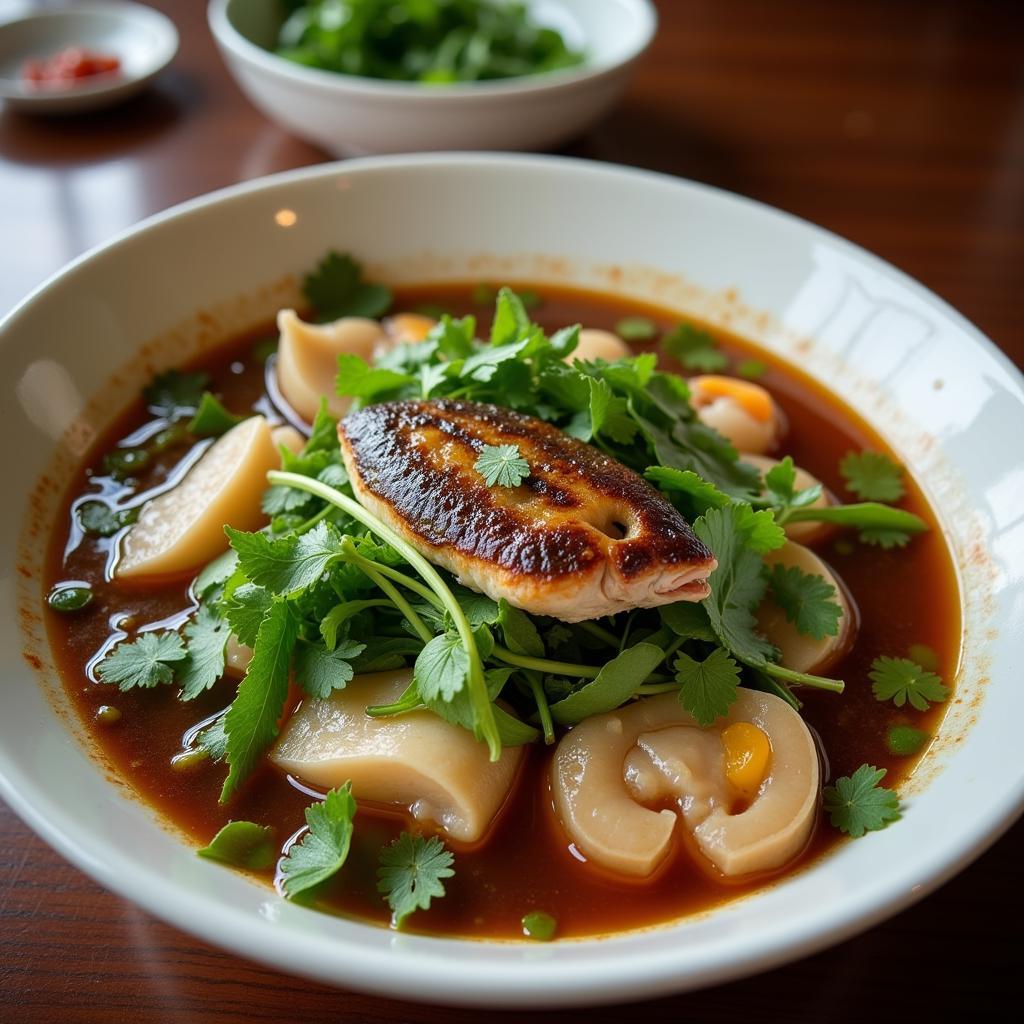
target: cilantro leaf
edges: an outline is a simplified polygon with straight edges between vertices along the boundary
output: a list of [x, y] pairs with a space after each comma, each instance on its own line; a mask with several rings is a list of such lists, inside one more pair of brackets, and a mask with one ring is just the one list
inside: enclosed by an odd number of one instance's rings
[[865, 764], [859, 767], [851, 777], [841, 777], [824, 789], [824, 807], [832, 825], [841, 831], [855, 838], [863, 836], [865, 832], [879, 830], [901, 817], [898, 797], [896, 793], [878, 785], [886, 774], [886, 770]]
[[426, 839], [403, 832], [395, 841], [381, 850], [377, 889], [384, 897], [392, 911], [391, 926], [398, 929], [415, 910], [429, 910], [432, 899], [444, 897], [445, 890], [442, 880], [454, 876], [453, 857], [436, 835]]
[[105, 683], [118, 685], [119, 690], [126, 691], [136, 688], [152, 688], [160, 684], [172, 683], [174, 672], [173, 664], [182, 661], [187, 655], [180, 635], [172, 631], [149, 631], [141, 634], [134, 641], [118, 643], [98, 665], [96, 675]]
[[230, 413], [217, 398], [208, 391], [204, 391], [195, 414], [188, 425], [189, 432], [198, 436], [220, 436], [225, 433], [244, 420], [245, 416], [240, 416]]
[[223, 606], [232, 630], [242, 644], [251, 647], [255, 644], [259, 628], [273, 602], [273, 596], [264, 588], [251, 583], [243, 583], [233, 589]]
[[86, 533], [102, 537], [110, 537], [122, 528], [135, 522], [138, 516], [138, 508], [122, 509], [113, 509], [105, 502], [97, 500], [84, 502], [76, 508], [76, 515], [79, 526]]
[[941, 703], [948, 698], [950, 691], [937, 674], [926, 670], [909, 659], [883, 656], [873, 660], [869, 678], [873, 681], [872, 690], [878, 701], [892, 700], [897, 707], [902, 707], [908, 702], [919, 711], [929, 710], [930, 702]]
[[246, 821], [232, 821], [222, 827], [207, 846], [196, 851], [199, 856], [244, 869], [260, 871], [270, 868], [277, 860], [277, 849], [273, 828]]
[[881, 527], [870, 527], [859, 532], [858, 539], [863, 543], [881, 547], [886, 550], [905, 547], [910, 541], [910, 534], [903, 530]]
[[365, 650], [365, 644], [345, 640], [329, 651], [319, 645], [302, 642], [298, 647], [294, 663], [295, 680], [305, 692], [316, 699], [326, 699], [333, 691], [343, 689], [355, 675], [351, 662]]
[[202, 395], [210, 379], [209, 374], [202, 372], [188, 373], [172, 369], [156, 376], [143, 392], [143, 397], [148, 409], [153, 415], [171, 419], [179, 418], [196, 412], [201, 403]]
[[338, 371], [335, 383], [336, 394], [343, 397], [348, 396], [358, 398], [365, 404], [371, 404], [383, 396], [396, 391], [407, 385], [417, 383], [414, 376], [386, 368], [371, 366], [358, 356], [350, 353], [342, 353], [337, 358]]
[[684, 708], [693, 715], [701, 726], [711, 725], [717, 718], [724, 716], [737, 698], [740, 681], [740, 668], [723, 647], [717, 647], [702, 661], [698, 661], [683, 652], [678, 654], [674, 663], [676, 679], [681, 685], [679, 699]]
[[611, 387], [603, 380], [593, 377], [587, 377], [589, 391], [589, 412], [592, 435], [604, 435], [619, 444], [628, 444], [638, 432], [638, 428], [629, 415], [627, 401], [614, 395]]
[[357, 804], [351, 793], [351, 782], [346, 782], [342, 787], [328, 791], [323, 802], [311, 805], [304, 813], [309, 830], [300, 842], [292, 846], [280, 863], [283, 890], [286, 898], [292, 898], [333, 876], [343, 865], [348, 856], [353, 830], [353, 820], [357, 811]]
[[498, 603], [499, 612], [498, 621], [506, 645], [513, 653], [541, 658], [545, 657], [545, 646], [533, 621], [527, 613], [511, 605], [503, 597]]
[[436, 636], [423, 647], [415, 662], [414, 679], [423, 700], [427, 702], [438, 700], [449, 701], [464, 688], [470, 665], [468, 655], [459, 635], [453, 632]]
[[710, 373], [718, 372], [728, 367], [729, 363], [728, 356], [719, 349], [716, 339], [709, 333], [689, 323], [681, 323], [664, 337], [662, 344], [664, 351], [674, 357], [687, 369]]
[[328, 567], [342, 557], [342, 542], [336, 530], [324, 521], [305, 534], [273, 539], [262, 533], [245, 533], [226, 526], [225, 531], [234, 550], [238, 552], [240, 569], [250, 581], [264, 587], [272, 593], [287, 596], [301, 592], [319, 581]]
[[776, 522], [773, 511], [769, 509], [754, 510], [749, 504], [734, 505], [736, 529], [745, 536], [746, 545], [752, 550], [762, 555], [782, 547], [786, 542], [785, 530]]
[[842, 611], [840, 604], [836, 600], [836, 588], [820, 576], [806, 573], [797, 567], [775, 564], [769, 574], [769, 584], [774, 601], [783, 611], [787, 620], [795, 625], [798, 632], [818, 640], [837, 635]]
[[718, 566], [708, 579], [712, 594], [703, 603], [713, 630], [721, 645], [742, 661], [759, 665], [775, 658], [775, 648], [757, 633], [754, 611], [764, 595], [766, 584], [762, 559], [747, 543], [747, 532], [743, 525], [747, 518], [741, 507], [733, 505], [722, 509], [710, 509], [694, 523], [694, 531], [713, 553], [718, 561]]
[[496, 446], [485, 445], [481, 450], [474, 464], [474, 468], [483, 478], [488, 487], [495, 486], [516, 487], [530, 474], [529, 464], [521, 455], [517, 444]]
[[286, 601], [277, 600], [270, 607], [259, 627], [248, 668], [225, 719], [229, 773], [224, 783], [220, 797], [222, 803], [228, 800], [254, 768], [263, 753], [278, 733], [278, 724], [288, 692], [290, 662], [298, 634], [299, 624]]
[[931, 737], [928, 732], [906, 725], [894, 725], [889, 728], [886, 738], [886, 746], [892, 754], [899, 756], [912, 756], [920, 751]]
[[521, 340], [528, 334], [532, 327], [529, 316], [521, 299], [512, 289], [503, 286], [498, 293], [494, 317], [490, 334], [490, 346], [494, 349], [512, 344]]
[[194, 742], [197, 747], [206, 751], [213, 762], [222, 762], [227, 757], [227, 737], [224, 728], [226, 714], [221, 714], [195, 736]]
[[362, 266], [349, 255], [331, 251], [302, 281], [303, 294], [310, 304], [323, 319], [337, 319], [344, 316], [358, 316], [376, 318], [387, 312], [392, 302], [392, 294], [385, 286], [367, 283], [362, 279]]
[[730, 503], [732, 499], [693, 471], [660, 466], [652, 466], [645, 469], [644, 476], [664, 492], [679, 492], [687, 495], [702, 513], [709, 508], [721, 508]]
[[903, 468], [882, 453], [866, 450], [859, 453], [850, 451], [840, 460], [839, 468], [848, 490], [867, 501], [890, 502], [896, 501], [904, 496], [905, 490], [902, 478]]
[[737, 366], [736, 371], [738, 375], [746, 379], [755, 380], [759, 379], [767, 373], [768, 367], [763, 361], [755, 359], [748, 359], [743, 361]]
[[229, 622], [204, 603], [185, 626], [183, 631], [187, 646], [187, 655], [179, 670], [179, 682], [182, 688], [182, 699], [187, 701], [195, 698], [211, 687], [223, 676], [225, 668], [225, 649], [230, 633]]

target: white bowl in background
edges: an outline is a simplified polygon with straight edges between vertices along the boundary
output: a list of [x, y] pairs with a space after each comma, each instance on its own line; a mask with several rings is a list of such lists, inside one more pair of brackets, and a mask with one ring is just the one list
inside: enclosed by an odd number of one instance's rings
[[[172, 21], [158, 11], [140, 4], [126, 2], [81, 3], [69, 8], [40, 11], [0, 23], [0, 98], [9, 109], [42, 114], [66, 114], [96, 110], [114, 105], [137, 93], [173, 60], [178, 48], [178, 33]], [[69, 87], [34, 87], [20, 80], [25, 60], [50, 56], [70, 46], [79, 46], [118, 57], [121, 63], [118, 73], [83, 80]]]
[[656, 31], [657, 14], [650, 0], [525, 0], [542, 22], [560, 28], [571, 44], [586, 51], [585, 61], [579, 67], [513, 79], [440, 85], [387, 81], [304, 67], [271, 52], [283, 19], [279, 0], [211, 0], [208, 10], [209, 26], [231, 73], [251, 101], [264, 114], [298, 136], [338, 155], [467, 149], [529, 150], [553, 146], [583, 132], [612, 107], [623, 91], [631, 66], [649, 45]]
[[[556, 158], [448, 154], [369, 159], [311, 168], [237, 186], [169, 210], [81, 258], [43, 285], [0, 325], [0, 449], [7, 495], [33, 495], [27, 510], [18, 499], [0, 503], [0, 794], [39, 834], [93, 878], [189, 933], [277, 968], [360, 990], [425, 1002], [545, 1007], [651, 997], [748, 974], [833, 944], [911, 904], [968, 864], [1009, 825], [1024, 804], [1024, 761], [1017, 756], [1024, 690], [1019, 684], [1024, 572], [1023, 474], [1013, 438], [1024, 437], [1024, 380], [992, 344], [941, 300], [878, 258], [808, 223], [715, 189], [640, 171]], [[539, 945], [434, 938], [395, 932], [280, 901], [270, 889], [200, 857], [90, 757], [81, 727], [69, 719], [39, 620], [23, 613], [41, 607], [41, 550], [61, 494], [58, 485], [82, 449], [133, 399], [154, 369], [181, 362], [228, 332], [254, 326], [297, 297], [297, 278], [330, 248], [347, 249], [366, 262], [370, 275], [393, 282], [512, 279], [575, 284], [651, 300], [738, 330], [820, 379], [878, 429], [911, 468], [938, 513], [960, 576], [966, 626], [960, 677], [937, 741], [902, 792], [904, 820], [839, 848], [801, 873], [707, 914], [641, 932]]]

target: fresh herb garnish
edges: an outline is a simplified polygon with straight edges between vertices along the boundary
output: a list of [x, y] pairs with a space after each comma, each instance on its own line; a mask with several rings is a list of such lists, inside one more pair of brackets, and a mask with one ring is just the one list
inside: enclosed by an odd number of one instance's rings
[[156, 376], [143, 392], [143, 397], [148, 409], [153, 415], [172, 420], [194, 414], [200, 406], [203, 393], [211, 378], [204, 372], [189, 373], [171, 369]]
[[187, 644], [187, 656], [177, 668], [178, 681], [182, 688], [182, 699], [187, 701], [195, 698], [210, 688], [223, 676], [225, 668], [225, 649], [230, 633], [227, 621], [208, 605], [203, 604], [182, 630]]
[[902, 468], [883, 453], [866, 450], [861, 452], [848, 452], [840, 462], [839, 468], [849, 490], [865, 501], [890, 502], [897, 501], [904, 496], [905, 490], [902, 478]]
[[716, 340], [711, 334], [688, 323], [682, 323], [666, 334], [662, 341], [662, 347], [666, 353], [676, 358], [685, 369], [707, 373], [717, 373], [727, 368], [729, 364], [728, 356], [719, 348]]
[[736, 373], [743, 378], [751, 380], [757, 380], [763, 377], [769, 369], [766, 363], [757, 359], [748, 359], [740, 362], [736, 368]]
[[869, 676], [873, 682], [872, 690], [877, 700], [882, 701], [892, 700], [897, 707], [902, 707], [908, 702], [919, 711], [927, 711], [932, 703], [940, 703], [946, 700], [950, 692], [937, 674], [926, 670], [909, 659], [883, 656], [873, 660]]
[[180, 636], [173, 631], [149, 631], [141, 634], [133, 641], [121, 641], [109, 652], [96, 668], [96, 674], [103, 683], [116, 684], [122, 692], [137, 688], [149, 688], [173, 682], [175, 666], [186, 658], [185, 647]]
[[196, 851], [199, 856], [240, 868], [256, 871], [263, 871], [273, 866], [277, 858], [277, 849], [273, 828], [246, 821], [232, 821], [222, 827], [207, 846]]
[[454, 876], [454, 857], [435, 835], [426, 840], [421, 836], [403, 832], [395, 841], [381, 850], [377, 889], [384, 897], [392, 911], [391, 926], [398, 929], [415, 910], [428, 910], [433, 899], [445, 896], [443, 880]]
[[484, 477], [485, 482], [489, 487], [497, 485], [508, 487], [518, 486], [530, 473], [529, 464], [521, 455], [517, 444], [495, 446], [485, 445], [480, 452], [474, 464], [474, 469]]
[[836, 599], [836, 588], [819, 575], [806, 573], [796, 566], [786, 566], [777, 564], [772, 567], [769, 577], [769, 584], [773, 600], [783, 611], [787, 620], [795, 625], [798, 632], [817, 640], [837, 635], [843, 609]]
[[677, 655], [674, 664], [676, 679], [680, 684], [679, 699], [684, 708], [691, 713], [701, 726], [709, 726], [718, 718], [727, 714], [730, 707], [737, 697], [740, 683], [740, 668], [724, 648], [717, 647], [701, 662], [682, 652]]
[[197, 436], [208, 436], [219, 437], [241, 422], [245, 417], [230, 413], [217, 398], [208, 391], [204, 391], [195, 414], [188, 424], [188, 431]]
[[389, 289], [379, 284], [364, 282], [361, 265], [350, 256], [333, 251], [327, 254], [314, 270], [303, 278], [302, 289], [305, 297], [321, 319], [332, 320], [347, 316], [357, 316], [375, 318], [387, 312], [392, 302], [392, 295]]
[[887, 771], [865, 764], [859, 767], [851, 777], [841, 777], [824, 789], [824, 807], [832, 825], [841, 831], [855, 838], [863, 836], [865, 832], [879, 830], [901, 817], [899, 801], [896, 793], [879, 785]]
[[308, 831], [300, 842], [293, 845], [280, 863], [281, 885], [286, 897], [293, 898], [332, 877], [343, 865], [348, 856], [353, 830], [353, 821], [357, 811], [357, 804], [351, 792], [351, 782], [346, 782], [342, 787], [329, 791], [323, 801], [311, 805], [305, 812]]

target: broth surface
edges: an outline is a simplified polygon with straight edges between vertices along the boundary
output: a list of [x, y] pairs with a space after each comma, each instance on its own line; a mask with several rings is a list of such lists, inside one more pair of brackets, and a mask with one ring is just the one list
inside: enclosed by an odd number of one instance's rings
[[[282, 845], [302, 827], [311, 792], [265, 763], [227, 807], [217, 802], [226, 766], [207, 762], [185, 773], [169, 766], [186, 732], [230, 704], [236, 681], [227, 678], [194, 702], [182, 703], [170, 687], [122, 693], [95, 680], [92, 667], [124, 630], [158, 622], [174, 628], [195, 608], [187, 578], [144, 586], [106, 579], [112, 539], [82, 537], [74, 524], [73, 505], [84, 498], [116, 495], [122, 486], [103, 474], [102, 455], [121, 443], [139, 444], [138, 430], [151, 419], [139, 398], [98, 442], [69, 487], [50, 545], [46, 590], [59, 581], [85, 581], [95, 591], [91, 606], [70, 616], [46, 610], [50, 638], [67, 693], [119, 776], [162, 815], [203, 846], [229, 820], [245, 819], [273, 826]], [[664, 923], [748, 892], [764, 883], [762, 876], [729, 883], [685, 849], [681, 840], [654, 877], [640, 882], [621, 881], [588, 863], [571, 847], [554, 813], [547, 777], [553, 748], [531, 747], [516, 787], [488, 837], [472, 849], [449, 842], [457, 861], [444, 898], [409, 919], [407, 930], [444, 935], [507, 938], [520, 937], [522, 915], [544, 910], [557, 919], [559, 938], [604, 933]], [[892, 756], [885, 743], [889, 727], [905, 723], [935, 735], [945, 706], [923, 713], [875, 701], [868, 674], [872, 660], [882, 654], [906, 658], [912, 645], [927, 645], [937, 656], [937, 671], [948, 684], [955, 678], [960, 649], [961, 622], [956, 578], [942, 532], [910, 475], [903, 507], [926, 519], [931, 529], [900, 551], [859, 545], [851, 534], [838, 533], [814, 549], [838, 572], [860, 610], [860, 629], [854, 649], [829, 671], [847, 683], [844, 695], [801, 690], [804, 720], [818, 733], [826, 757], [825, 780], [850, 774], [864, 761], [887, 769], [886, 786], [899, 786], [918, 758]], [[846, 494], [837, 464], [847, 451], [868, 448], [892, 453], [870, 428], [809, 377], [734, 336], [711, 330], [734, 362], [755, 357], [769, 368], [759, 382], [769, 389], [788, 417], [789, 433], [780, 449], [839, 496]], [[316, 893], [316, 907], [386, 924], [390, 913], [374, 888], [379, 849], [409, 825], [405, 815], [360, 803], [350, 855], [342, 871]], [[231, 411], [269, 411], [263, 363], [253, 352], [274, 330], [269, 328], [225, 343], [196, 364], [212, 376], [211, 388]], [[664, 310], [581, 291], [532, 286], [544, 301], [530, 315], [549, 331], [573, 322], [612, 329], [623, 316], [643, 315], [668, 330], [680, 317]], [[394, 307], [397, 311], [433, 303], [456, 315], [472, 312], [486, 323], [489, 309], [473, 304], [471, 286], [440, 286], [398, 290]], [[190, 451], [187, 442], [158, 456], [139, 477], [138, 492], [156, 484]], [[842, 840], [839, 833], [820, 821], [806, 852], [781, 874], [810, 862]], [[106, 705], [121, 712], [118, 722], [105, 725], [96, 715]], [[679, 369], [662, 355], [662, 368]]]

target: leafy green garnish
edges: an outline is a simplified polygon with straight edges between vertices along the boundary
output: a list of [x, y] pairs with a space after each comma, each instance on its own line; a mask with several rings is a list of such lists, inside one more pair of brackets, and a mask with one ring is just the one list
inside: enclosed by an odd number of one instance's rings
[[199, 856], [240, 868], [261, 872], [271, 867], [277, 859], [277, 849], [273, 828], [246, 821], [232, 821], [222, 827], [207, 846], [196, 851]]
[[185, 373], [174, 368], [156, 376], [143, 392], [143, 397], [149, 411], [154, 415], [169, 419], [175, 419], [194, 414], [199, 408], [203, 393], [211, 378], [204, 372]]
[[433, 899], [445, 896], [443, 880], [454, 876], [454, 857], [435, 835], [426, 840], [421, 836], [403, 832], [396, 840], [381, 850], [377, 889], [384, 897], [392, 911], [391, 926], [398, 929], [415, 910], [428, 910]]
[[886, 775], [886, 770], [865, 764], [859, 767], [851, 777], [841, 777], [824, 789], [824, 807], [832, 825], [841, 831], [855, 838], [863, 836], [865, 832], [879, 830], [901, 817], [899, 801], [896, 793], [878, 785]]
[[666, 353], [676, 358], [684, 368], [705, 373], [717, 373], [727, 368], [729, 364], [728, 356], [719, 348], [716, 339], [709, 333], [689, 323], [681, 323], [666, 335], [661, 344]]
[[638, 643], [604, 664], [595, 678], [570, 695], [551, 705], [550, 710], [553, 720], [564, 725], [575, 724], [592, 715], [608, 712], [620, 706], [633, 695], [644, 681], [665, 657], [665, 652], [659, 647], [646, 643]]
[[529, 463], [521, 455], [517, 444], [495, 446], [485, 445], [480, 452], [474, 464], [474, 469], [484, 477], [485, 482], [489, 487], [497, 485], [508, 487], [518, 486], [530, 473]]
[[677, 680], [681, 685], [679, 696], [680, 703], [703, 726], [711, 725], [716, 719], [727, 714], [730, 707], [737, 697], [740, 683], [740, 668], [724, 648], [716, 647], [702, 662], [681, 651], [677, 656], [674, 665]]
[[354, 677], [353, 661], [365, 650], [365, 644], [346, 639], [330, 650], [317, 644], [304, 642], [299, 644], [294, 661], [295, 682], [309, 695], [318, 699], [326, 699], [334, 691], [343, 689]]
[[927, 531], [928, 525], [917, 516], [905, 510], [874, 502], [865, 502], [856, 504], [818, 507], [793, 507], [785, 509], [778, 520], [785, 524], [809, 521], [823, 522], [859, 529], [859, 539], [866, 543], [878, 544], [886, 548], [905, 545], [911, 536]]
[[392, 302], [392, 295], [389, 289], [379, 284], [364, 282], [361, 265], [349, 255], [330, 251], [314, 270], [303, 278], [302, 288], [305, 298], [323, 320], [332, 320], [347, 316], [356, 316], [376, 318], [387, 312]]
[[182, 700], [192, 700], [211, 687], [223, 676], [225, 667], [225, 650], [230, 631], [227, 621], [209, 606], [203, 604], [185, 626], [183, 631], [187, 646], [187, 655], [178, 670], [178, 681], [182, 688]]
[[535, 18], [533, 8], [526, 4], [479, 0], [350, 0], [343, 5], [329, 0], [308, 0], [291, 4], [277, 41], [276, 54], [300, 64], [349, 75], [400, 81], [418, 81], [428, 88], [441, 88], [450, 83], [510, 78], [567, 68], [582, 62], [583, 54], [569, 47], [558, 30]]
[[376, 366], [372, 367], [358, 356], [350, 353], [344, 353], [338, 356], [338, 375], [336, 379], [336, 392], [339, 396], [359, 398], [364, 404], [369, 404], [408, 384], [414, 383], [417, 378], [387, 368]]
[[95, 673], [103, 683], [116, 684], [122, 692], [137, 688], [152, 688], [158, 685], [172, 683], [174, 676], [174, 666], [186, 657], [185, 647], [180, 636], [174, 631], [153, 631], [143, 632], [133, 641], [123, 641], [117, 644], [98, 665]]
[[332, 877], [345, 863], [350, 847], [357, 804], [351, 793], [351, 781], [328, 792], [322, 802], [315, 803], [305, 810], [305, 817], [309, 830], [299, 843], [292, 846], [280, 863], [281, 884], [286, 897], [293, 898]]
[[271, 604], [258, 628], [250, 663], [225, 720], [229, 773], [222, 788], [220, 802], [227, 802], [255, 767], [259, 759], [278, 733], [278, 725], [287, 695], [291, 659], [298, 635], [298, 623], [288, 604], [279, 599]]
[[204, 391], [195, 414], [188, 424], [188, 431], [197, 436], [208, 436], [219, 437], [241, 422], [246, 417], [233, 414], [227, 410], [214, 394], [208, 391]]
[[318, 581], [330, 565], [342, 558], [342, 542], [336, 530], [326, 523], [321, 522], [308, 532], [275, 539], [263, 533], [245, 533], [226, 526], [225, 530], [232, 547], [238, 554], [238, 566], [249, 580], [275, 594], [287, 596], [303, 591]]
[[883, 453], [867, 450], [860, 452], [848, 452], [840, 462], [839, 468], [848, 489], [859, 497], [867, 501], [890, 502], [897, 501], [904, 496], [905, 490], [902, 478], [902, 468]]
[[85, 502], [77, 507], [76, 512], [78, 522], [83, 531], [90, 534], [103, 537], [110, 537], [124, 527], [135, 522], [138, 516], [138, 508], [122, 509], [112, 509], [106, 502], [95, 500]]
[[819, 575], [806, 573], [797, 567], [775, 564], [769, 573], [769, 584], [773, 600], [783, 611], [787, 620], [795, 625], [798, 632], [817, 640], [837, 635], [843, 607], [836, 600], [836, 588]]
[[940, 677], [908, 659], [884, 656], [874, 659], [869, 676], [873, 680], [872, 691], [879, 701], [892, 700], [897, 707], [902, 707], [908, 702], [919, 711], [929, 710], [930, 702], [941, 703], [947, 699], [950, 691], [942, 682]]
[[446, 633], [436, 636], [426, 644], [416, 660], [415, 678], [418, 689], [423, 699], [427, 701], [437, 699], [449, 701], [464, 688], [469, 670], [469, 656], [458, 635]]

